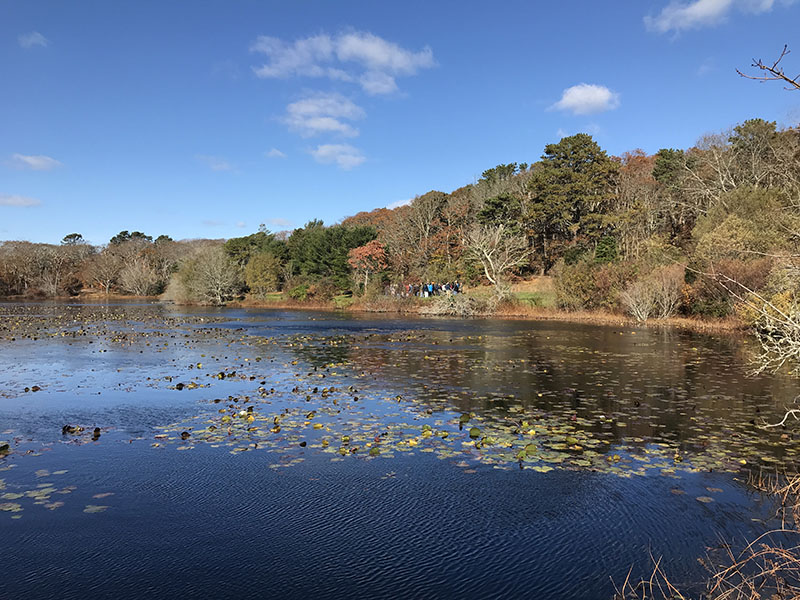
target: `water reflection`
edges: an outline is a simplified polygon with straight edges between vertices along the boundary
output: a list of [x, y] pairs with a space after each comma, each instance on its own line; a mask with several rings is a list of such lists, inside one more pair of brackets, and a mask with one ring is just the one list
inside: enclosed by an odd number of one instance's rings
[[[6, 555], [0, 597], [75, 597], [86, 592], [123, 598], [140, 597], [142, 573], [148, 573], [148, 591], [161, 596], [262, 597], [265, 589], [277, 597], [460, 596], [611, 597], [610, 574], [621, 580], [631, 564], [643, 575], [651, 548], [684, 583], [703, 575], [695, 559], [720, 537], [733, 541], [753, 536], [769, 513], [741, 482], [739, 469], [772, 467], [795, 456], [797, 445], [791, 433], [759, 431], [750, 421], [777, 415], [798, 390], [796, 382], [779, 377], [751, 377], [739, 340], [674, 331], [515, 321], [404, 319], [308, 312], [192, 309], [156, 306], [41, 305], [0, 305], [0, 442], [9, 439], [15, 452], [1, 461], [0, 484], [24, 510], [0, 516]], [[54, 473], [63, 473], [52, 496], [36, 506]], [[87, 435], [61, 436], [65, 422], [85, 426]], [[69, 488], [55, 511], [44, 507]], [[103, 513], [84, 512], [97, 504], [110, 507]], [[103, 428], [101, 438], [90, 439], [94, 426]]]

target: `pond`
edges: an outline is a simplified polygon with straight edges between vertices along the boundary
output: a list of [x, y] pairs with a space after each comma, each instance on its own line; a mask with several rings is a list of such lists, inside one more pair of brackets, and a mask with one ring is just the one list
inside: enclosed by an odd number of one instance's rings
[[0, 598], [171, 597], [256, 598], [485, 597], [610, 598], [631, 569], [633, 578], [648, 575], [657, 556], [675, 584], [690, 588], [707, 577], [699, 558], [722, 543], [743, 544], [769, 527], [775, 507], [746, 484], [750, 475], [794, 463], [800, 447], [791, 430], [762, 431], [755, 424], [782, 417], [784, 407], [800, 392], [796, 381], [776, 376], [751, 377], [745, 340], [673, 330], [507, 320], [418, 319], [300, 311], [184, 308], [144, 304], [5, 303], [0, 305], [0, 551], [3, 557]]

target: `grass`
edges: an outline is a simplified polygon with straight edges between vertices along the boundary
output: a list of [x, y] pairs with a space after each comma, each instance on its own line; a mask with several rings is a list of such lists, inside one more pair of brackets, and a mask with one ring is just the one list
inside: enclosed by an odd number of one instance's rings
[[513, 296], [518, 303], [525, 305], [546, 308], [556, 308], [556, 301], [555, 294], [550, 291], [540, 291], [534, 292], [524, 291], [514, 292]]
[[[555, 292], [552, 288], [540, 287], [540, 289], [533, 290], [529, 289], [516, 289], [512, 288], [512, 297], [520, 306], [550, 309], [556, 308], [556, 296]], [[467, 291], [467, 295], [483, 300], [489, 299], [495, 292], [493, 286], [483, 286], [479, 287], [471, 288]]]
[[265, 302], [279, 302], [285, 300], [283, 292], [271, 292], [273, 293], [268, 293], [258, 300]]
[[355, 299], [352, 295], [342, 294], [334, 297], [333, 300], [334, 306], [339, 309], [345, 309], [351, 306], [355, 301]]

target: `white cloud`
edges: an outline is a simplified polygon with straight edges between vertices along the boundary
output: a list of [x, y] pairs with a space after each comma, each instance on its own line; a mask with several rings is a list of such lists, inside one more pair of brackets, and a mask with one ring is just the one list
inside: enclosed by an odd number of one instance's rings
[[361, 108], [348, 99], [338, 94], [320, 94], [307, 97], [287, 105], [287, 114], [283, 120], [292, 130], [299, 132], [302, 137], [309, 137], [324, 133], [335, 133], [348, 137], [354, 137], [358, 135], [358, 130], [344, 121], [363, 118], [365, 114]]
[[336, 50], [339, 60], [344, 62], [351, 61], [362, 64], [372, 71], [388, 72], [397, 74], [414, 75], [419, 69], [432, 67], [434, 63], [432, 51], [428, 46], [419, 52], [411, 52], [393, 43], [367, 32], [354, 32], [336, 37]]
[[242, 228], [246, 227], [246, 223], [243, 221], [239, 221], [235, 224], [237, 228]]
[[555, 109], [569, 111], [576, 115], [583, 115], [594, 114], [615, 109], [620, 105], [619, 94], [611, 91], [606, 86], [582, 83], [568, 88], [563, 91], [561, 99], [550, 108]]
[[416, 53], [368, 32], [352, 31], [335, 35], [322, 34], [289, 42], [273, 37], [261, 36], [250, 46], [251, 51], [266, 55], [268, 62], [253, 69], [256, 75], [263, 78], [286, 78], [291, 76], [324, 77], [345, 82], [358, 82], [368, 94], [388, 94], [397, 90], [396, 77], [416, 75], [417, 71], [435, 66], [432, 50], [427, 46]]
[[212, 171], [222, 172], [227, 171], [233, 171], [234, 167], [226, 160], [220, 157], [205, 155], [197, 155], [196, 158], [207, 165]]
[[276, 227], [287, 228], [293, 225], [292, 221], [282, 218], [271, 218], [265, 220], [265, 224], [272, 225]]
[[[714, 26], [724, 21], [733, 10], [745, 13], [758, 14], [771, 11], [777, 0], [692, 0], [684, 3], [679, 0], [673, 0], [656, 16], [644, 16], [645, 25], [648, 30], [663, 33], [671, 31], [679, 32], [685, 30]], [[784, 0], [782, 4], [792, 4], [795, 0]]]
[[395, 209], [400, 207], [409, 205], [412, 201], [412, 199], [408, 199], [404, 200], [399, 200], [391, 203], [385, 206], [387, 207], [384, 208], [391, 209]]
[[367, 93], [372, 95], [387, 94], [394, 92], [398, 89], [395, 78], [385, 73], [377, 71], [369, 71], [360, 77], [359, 81], [362, 87]]
[[4, 194], [0, 194], [0, 206], [25, 207], [30, 207], [40, 205], [41, 201], [37, 199], [18, 195]]
[[45, 47], [49, 46], [49, 40], [40, 33], [34, 31], [34, 32], [18, 35], [18, 44], [23, 48], [28, 49], [36, 46]]
[[319, 146], [310, 152], [317, 162], [324, 164], [335, 164], [340, 168], [344, 170], [349, 170], [362, 164], [366, 159], [357, 148], [346, 144], [325, 144]]
[[61, 162], [53, 158], [43, 155], [29, 155], [13, 154], [10, 162], [12, 166], [19, 169], [42, 170], [50, 170], [62, 166]]
[[270, 62], [254, 69], [256, 75], [263, 78], [284, 78], [293, 75], [300, 75], [318, 77], [325, 76], [328, 72], [316, 63], [331, 61], [334, 55], [332, 41], [329, 35], [324, 34], [303, 39], [297, 40], [291, 45], [278, 38], [267, 36], [260, 36], [250, 46], [250, 51], [265, 54]]
[[268, 151], [264, 154], [268, 158], [286, 158], [286, 154], [281, 151], [278, 149], [273, 147]]

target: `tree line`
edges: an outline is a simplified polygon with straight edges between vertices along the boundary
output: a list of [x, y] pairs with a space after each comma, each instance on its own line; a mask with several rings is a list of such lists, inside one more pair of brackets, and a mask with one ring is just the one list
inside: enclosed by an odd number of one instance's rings
[[498, 297], [508, 297], [508, 283], [516, 278], [543, 275], [554, 276], [558, 304], [565, 309], [602, 309], [627, 312], [642, 320], [675, 314], [723, 316], [733, 312], [741, 295], [755, 293], [782, 307], [794, 301], [799, 287], [795, 261], [800, 224], [800, 130], [753, 118], [720, 133], [704, 136], [690, 149], [663, 148], [651, 156], [639, 149], [612, 157], [588, 134], [580, 133], [545, 146], [539, 161], [503, 164], [485, 170], [477, 181], [448, 193], [433, 190], [415, 198], [406, 206], [360, 213], [329, 227], [316, 219], [290, 232], [273, 233], [263, 228], [251, 235], [225, 240], [175, 241], [164, 235], [154, 238], [141, 232], [122, 231], [103, 246], [91, 246], [77, 233], [66, 235], [60, 246], [8, 240], [0, 245], [0, 295], [74, 295], [85, 289], [140, 295], [167, 294], [175, 300], [220, 304], [245, 294], [260, 298], [279, 291], [297, 300], [327, 300], [337, 294], [378, 295], [390, 284], [452, 280], [493, 285]]

